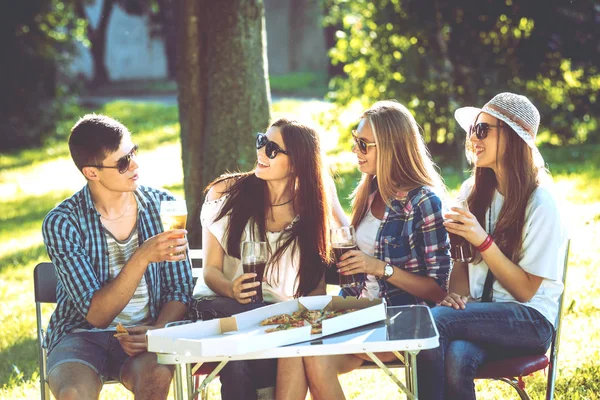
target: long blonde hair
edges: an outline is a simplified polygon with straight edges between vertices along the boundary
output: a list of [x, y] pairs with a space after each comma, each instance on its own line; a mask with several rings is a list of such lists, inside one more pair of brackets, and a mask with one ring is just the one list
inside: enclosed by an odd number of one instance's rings
[[[370, 108], [363, 113], [362, 117], [371, 127], [375, 140], [377, 152], [377, 166], [376, 173], [379, 192], [385, 203], [390, 207], [392, 200], [398, 198], [400, 193], [405, 193], [420, 186], [429, 186], [435, 188], [439, 191], [444, 191], [445, 187], [421, 135], [416, 120], [406, 107], [395, 101], [388, 100], [377, 102]], [[363, 174], [361, 181], [353, 193], [353, 204], [352, 223], [356, 227], [367, 212], [371, 186], [374, 176], [369, 174]]]

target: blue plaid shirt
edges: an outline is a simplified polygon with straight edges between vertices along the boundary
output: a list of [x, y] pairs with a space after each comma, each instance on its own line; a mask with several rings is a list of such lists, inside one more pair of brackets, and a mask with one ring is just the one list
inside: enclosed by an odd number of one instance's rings
[[[392, 201], [392, 208], [386, 205], [384, 215], [377, 233], [374, 251], [374, 257], [384, 261], [391, 265], [412, 273], [433, 278], [443, 289], [447, 291], [447, 280], [451, 269], [449, 236], [443, 224], [442, 203], [439, 197], [429, 188], [422, 186], [400, 195]], [[385, 298], [389, 305], [426, 304], [423, 300], [408, 293], [384, 280], [378, 280], [380, 288], [380, 296]], [[374, 179], [373, 186], [373, 191], [369, 199], [369, 208], [375, 196], [377, 187]], [[362, 286], [357, 289], [362, 290]]]
[[[54, 264], [58, 279], [57, 290], [57, 306], [50, 320], [46, 337], [46, 345], [49, 353], [64, 335], [76, 329], [92, 329], [93, 327], [86, 319], [94, 293], [107, 283], [109, 278], [109, 258], [108, 247], [100, 216], [92, 201], [89, 188], [87, 184], [83, 189], [56, 207], [46, 216], [42, 228], [44, 240], [48, 254]], [[171, 301], [178, 301], [189, 307], [193, 288], [191, 268], [188, 260], [177, 262], [150, 263], [144, 275], [148, 286], [150, 312], [153, 322], [156, 320], [163, 305]], [[138, 207], [138, 220], [137, 224], [139, 245], [163, 230], [159, 214], [161, 200], [174, 200], [173, 196], [165, 192], [141, 186], [134, 192]]]

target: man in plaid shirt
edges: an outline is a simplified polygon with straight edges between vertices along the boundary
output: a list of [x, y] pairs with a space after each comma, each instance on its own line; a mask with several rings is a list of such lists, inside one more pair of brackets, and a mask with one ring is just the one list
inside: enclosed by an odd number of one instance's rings
[[[137, 185], [138, 165], [135, 158], [137, 150], [126, 127], [111, 118], [99, 115], [86, 115], [76, 123], [72, 130], [69, 143], [72, 158], [87, 180], [87, 185], [80, 191], [60, 204], [48, 214], [43, 223], [43, 235], [47, 251], [56, 268], [57, 278], [57, 307], [51, 318], [47, 332], [48, 364], [48, 381], [55, 398], [97, 398], [105, 379], [118, 379], [140, 399], [166, 399], [172, 377], [172, 368], [158, 364], [154, 353], [148, 353], [145, 337], [146, 331], [183, 318], [191, 301], [192, 284], [191, 267], [186, 255], [187, 242], [184, 230], [163, 231], [159, 214], [161, 200], [174, 200], [169, 193]], [[128, 326], [128, 335], [114, 335], [118, 323]]]

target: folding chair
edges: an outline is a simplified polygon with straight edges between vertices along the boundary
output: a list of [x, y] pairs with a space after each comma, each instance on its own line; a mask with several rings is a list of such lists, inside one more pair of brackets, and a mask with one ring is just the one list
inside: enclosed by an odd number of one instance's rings
[[[537, 355], [517, 357], [488, 362], [481, 366], [477, 374], [476, 379], [492, 379], [501, 381], [507, 383], [515, 389], [522, 400], [529, 400], [530, 398], [525, 391], [525, 384], [522, 378], [535, 372], [545, 369], [548, 365], [548, 373], [546, 389], [546, 400], [550, 400], [554, 399], [555, 380], [560, 339], [564, 293], [564, 289], [562, 294], [559, 299], [559, 311], [555, 325], [556, 329], [553, 337], [549, 355]], [[563, 270], [563, 284], [566, 289], [566, 280], [570, 240], [566, 244], [566, 249]]]
[[[56, 295], [57, 279], [54, 265], [50, 262], [44, 262], [37, 265], [34, 270], [34, 288], [36, 308], [37, 334], [37, 338], [39, 354], [40, 382], [41, 400], [50, 400], [51, 398], [49, 386], [47, 382], [47, 350], [44, 346], [45, 333], [42, 318], [42, 303], [56, 303]], [[120, 383], [115, 380], [106, 380], [104, 384]], [[177, 383], [174, 379], [174, 390], [177, 398]]]

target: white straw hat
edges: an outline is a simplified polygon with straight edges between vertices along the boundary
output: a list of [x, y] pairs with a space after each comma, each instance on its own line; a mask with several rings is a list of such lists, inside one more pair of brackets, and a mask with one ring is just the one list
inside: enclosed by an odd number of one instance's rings
[[481, 108], [471, 107], [464, 107], [460, 108], [455, 111], [455, 118], [461, 127], [469, 134], [469, 128], [473, 124], [480, 113], [484, 112], [502, 121], [511, 127], [527, 144], [532, 150], [535, 166], [541, 166], [545, 165], [543, 159], [535, 143], [535, 138], [539, 127], [540, 119], [540, 115], [537, 109], [527, 97], [508, 92], [504, 92], [495, 96]]

